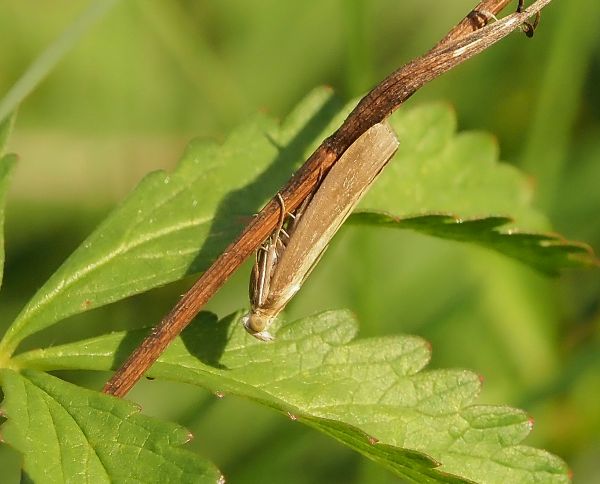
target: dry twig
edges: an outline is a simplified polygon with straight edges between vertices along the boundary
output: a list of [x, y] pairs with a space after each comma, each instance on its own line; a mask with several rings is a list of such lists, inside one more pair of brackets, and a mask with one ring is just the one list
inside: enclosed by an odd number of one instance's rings
[[[552, 0], [538, 0], [522, 12], [514, 13], [488, 25], [489, 19], [499, 13], [509, 4], [511, 0], [483, 0], [428, 53], [410, 62], [387, 77], [362, 99], [337, 131], [325, 140], [278, 193], [284, 201], [286, 209], [291, 212], [312, 192], [318, 182], [350, 145], [372, 126], [386, 118], [422, 86], [489, 47], [523, 25], [529, 25], [527, 20], [537, 14]], [[107, 383], [103, 392], [117, 396], [124, 396], [156, 360], [168, 345], [192, 320], [204, 305], [226, 281], [248, 256], [255, 252], [276, 227], [279, 216], [279, 201], [274, 197], [251, 221], [237, 238], [213, 263], [173, 308], [142, 342]]]

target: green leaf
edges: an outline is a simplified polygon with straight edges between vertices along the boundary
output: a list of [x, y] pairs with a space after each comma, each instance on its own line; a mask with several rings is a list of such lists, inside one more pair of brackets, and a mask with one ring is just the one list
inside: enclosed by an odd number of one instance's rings
[[26, 371], [20, 375], [10, 370], [1, 370], [0, 376], [5, 396], [3, 411], [8, 420], [2, 426], [3, 440], [24, 454], [24, 471], [31, 480], [42, 483], [61, 482], [142, 482], [146, 483], [191, 482], [218, 483], [221, 478], [219, 471], [210, 463], [179, 447], [192, 438], [188, 431], [179, 426], [140, 415], [137, 407], [131, 403], [78, 387], [38, 371]]
[[[203, 386], [220, 395], [235, 394], [260, 402], [318, 429], [413, 482], [457, 482], [450, 474], [481, 482], [528, 482], [569, 483], [568, 469], [560, 459], [546, 452], [520, 445], [532, 428], [532, 421], [524, 412], [506, 407], [473, 405], [481, 385], [479, 376], [466, 370], [423, 370], [430, 358], [430, 346], [420, 338], [405, 336], [373, 338], [354, 341], [358, 324], [347, 311], [336, 311], [289, 323], [278, 330], [276, 341], [270, 344], [258, 342], [244, 331], [236, 314], [217, 323], [216, 317], [205, 313], [172, 344], [148, 373], [153, 376]], [[116, 333], [73, 344], [29, 352], [16, 357], [13, 362], [19, 366], [45, 369], [82, 368], [100, 370], [115, 368], [139, 342], [143, 332]]]
[[[350, 107], [341, 110], [329, 91], [318, 90], [306, 99], [281, 126], [266, 116], [258, 116], [238, 129], [220, 146], [202, 141], [192, 141], [174, 173], [157, 172], [146, 177], [126, 201], [109, 216], [57, 271], [30, 301], [14, 322], [0, 344], [0, 351], [10, 356], [22, 339], [67, 317], [135, 294], [205, 269], [242, 228], [243, 224], [288, 178], [290, 173], [342, 120]], [[456, 135], [454, 114], [445, 106], [434, 104], [395, 115], [391, 122], [401, 141], [401, 148], [362, 205], [373, 209], [390, 211], [402, 218], [435, 214], [453, 214], [457, 218], [509, 217], [515, 221], [509, 230], [547, 230], [547, 220], [529, 205], [530, 190], [522, 175], [512, 167], [497, 163], [497, 148], [489, 136], [476, 133]], [[546, 236], [536, 244], [515, 235], [497, 240], [494, 224], [484, 223], [476, 231], [469, 223], [457, 226], [452, 238], [477, 242], [551, 272], [561, 268], [557, 264], [573, 265], [582, 261], [570, 257], [571, 252], [587, 261], [594, 258], [574, 245], [556, 246], [552, 257], [548, 257]], [[434, 231], [425, 223], [413, 221], [413, 227], [440, 236], [441, 230]]]
[[463, 218], [479, 218], [493, 215], [509, 217], [520, 227], [532, 230], [546, 230], [549, 224], [544, 216], [530, 205], [533, 193], [530, 181], [519, 171], [511, 165], [499, 163], [497, 142], [491, 135], [479, 132], [456, 133], [456, 118], [454, 113], [447, 105], [439, 103], [426, 105], [409, 110], [399, 110], [392, 118], [392, 125], [400, 141], [398, 152], [381, 177], [365, 197], [361, 205], [372, 210], [383, 210], [402, 217], [430, 214], [458, 214]]
[[351, 220], [355, 223], [367, 225], [386, 226], [397, 228], [407, 228], [438, 237], [453, 240], [469, 242], [494, 250], [521, 261], [543, 272], [553, 275], [558, 274], [558, 268], [577, 267], [584, 265], [598, 265], [597, 261], [590, 246], [580, 243], [567, 241], [555, 234], [547, 233], [522, 233], [509, 228], [506, 232], [498, 229], [503, 226], [513, 223], [511, 219], [504, 217], [490, 217], [475, 219], [462, 219], [447, 215], [427, 215], [402, 218], [385, 213], [364, 211], [354, 214]]
[[591, 248], [584, 244], [568, 241], [556, 234], [547, 233], [549, 225], [545, 217], [530, 204], [533, 194], [531, 183], [521, 172], [509, 165], [498, 163], [498, 142], [490, 135], [476, 132], [456, 133], [456, 121], [454, 113], [445, 104], [435, 104], [397, 112], [391, 121], [400, 141], [398, 153], [360, 205], [362, 211], [353, 215], [352, 222], [411, 229], [438, 237], [474, 243], [498, 251], [548, 274], [555, 274], [562, 268], [599, 264]]
[[[2, 283], [5, 255], [4, 246], [4, 232], [5, 206], [6, 198], [9, 186], [10, 178], [17, 161], [16, 155], [6, 155], [0, 158], [0, 287]], [[0, 144], [0, 154], [2, 151], [2, 147]], [[0, 137], [2, 136], [2, 132], [0, 130]]]
[[263, 115], [257, 116], [229, 136], [222, 146], [200, 140], [190, 143], [176, 170], [171, 175], [161, 171], [149, 174], [129, 196], [63, 264], [29, 302], [14, 322], [0, 344], [0, 352], [11, 354], [22, 339], [67, 317], [179, 279], [185, 275], [203, 270], [226, 246], [252, 215], [290, 175], [296, 165], [313, 151], [316, 143], [340, 121], [339, 107], [329, 91], [320, 90], [308, 98], [283, 126]]
[[16, 114], [13, 114], [0, 123], [0, 155], [4, 154], [7, 142], [13, 127], [16, 118]]

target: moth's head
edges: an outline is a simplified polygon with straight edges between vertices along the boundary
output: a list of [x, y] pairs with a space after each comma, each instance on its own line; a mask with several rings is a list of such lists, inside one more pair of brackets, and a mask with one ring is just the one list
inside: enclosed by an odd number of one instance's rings
[[273, 341], [274, 337], [267, 331], [274, 319], [274, 315], [266, 314], [259, 310], [251, 310], [242, 317], [242, 323], [247, 332], [256, 338], [262, 341]]

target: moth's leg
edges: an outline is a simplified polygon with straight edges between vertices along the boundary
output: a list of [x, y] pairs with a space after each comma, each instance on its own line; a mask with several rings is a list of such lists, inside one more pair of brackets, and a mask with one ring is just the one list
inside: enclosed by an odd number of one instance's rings
[[282, 232], [285, 219], [285, 205], [281, 196], [278, 192], [276, 196], [281, 208], [277, 227], [257, 252], [257, 261], [253, 269], [250, 288], [250, 297], [253, 308], [257, 308], [262, 306], [266, 300], [269, 294], [270, 282], [280, 254], [285, 247], [280, 238]]
[[281, 206], [281, 210], [277, 227], [269, 237], [259, 248], [256, 253], [256, 260], [252, 270], [249, 287], [250, 299], [251, 305], [253, 309], [261, 307], [268, 296], [271, 276], [278, 257], [278, 250], [281, 250], [280, 234], [285, 218], [285, 206], [282, 198], [279, 193], [276, 196]]
[[528, 22], [524, 22], [522, 26], [522, 29], [526, 36], [530, 38], [533, 37], [534, 34], [539, 24], [541, 16], [541, 12], [537, 12], [534, 19], [533, 23]]
[[271, 237], [273, 237], [271, 241], [275, 249], [276, 255], [279, 255], [286, 245], [289, 238], [289, 234], [283, 227], [287, 216], [291, 216], [291, 214], [287, 213], [284, 200], [278, 192], [276, 197], [280, 205], [280, 214], [277, 228], [276, 228]]
[[[541, 16], [541, 12], [537, 12], [534, 19], [533, 23], [527, 22], [523, 22], [522, 29], [526, 36], [530, 38], [533, 37], [535, 31], [539, 24]], [[517, 13], [522, 13], [524, 9], [524, 4], [525, 0], [518, 0]]]
[[277, 228], [274, 233], [278, 233], [282, 228], [285, 220], [286, 214], [286, 210], [285, 203], [283, 199], [279, 193], [277, 193], [276, 196], [277, 200], [280, 205], [280, 214]]
[[492, 21], [490, 20], [497, 21], [498, 21], [498, 18], [491, 12], [487, 10], [483, 10], [478, 10], [477, 9], [476, 14], [482, 17], [485, 23], [485, 25], [487, 25]]
[[282, 228], [279, 233], [279, 237], [276, 242], [277, 244], [278, 249], [284, 249], [288, 242], [290, 238], [290, 236], [288, 232], [285, 228]]
[[268, 279], [270, 275], [268, 268], [271, 259], [269, 255], [271, 250], [270, 239], [257, 250], [256, 255], [256, 259], [251, 272], [249, 288], [250, 303], [253, 309], [261, 306], [263, 303], [268, 293]]

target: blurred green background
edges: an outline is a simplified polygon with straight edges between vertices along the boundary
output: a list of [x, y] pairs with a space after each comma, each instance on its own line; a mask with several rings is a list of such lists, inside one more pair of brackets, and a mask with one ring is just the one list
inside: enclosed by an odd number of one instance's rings
[[[314, 87], [327, 83], [345, 100], [362, 94], [392, 70], [428, 49], [475, 4], [474, 0], [304, 0], [300, 2], [229, 0], [121, 0], [78, 44], [22, 106], [8, 149], [21, 157], [9, 197], [6, 226], [6, 269], [0, 304], [4, 329], [33, 293], [108, 212], [153, 168], [173, 168], [187, 141], [196, 136], [219, 140], [259, 109], [281, 118]], [[571, 271], [556, 279], [548, 279], [512, 261], [480, 249], [405, 232], [361, 227], [345, 227], [289, 309], [289, 317], [300, 317], [324, 309], [351, 307], [361, 320], [361, 336], [404, 333], [421, 334], [433, 343], [432, 367], [468, 367], [486, 377], [481, 402], [506, 403], [526, 409], [537, 422], [528, 444], [544, 447], [568, 460], [577, 483], [600, 482], [600, 271]], [[495, 47], [421, 90], [408, 105], [441, 99], [454, 105], [461, 129], [486, 130], [498, 136], [502, 159], [523, 169], [537, 186], [536, 205], [549, 216], [555, 229], [570, 239], [583, 240], [600, 252], [600, 3], [596, 0], [555, 1], [544, 12], [541, 25], [533, 41], [515, 33]], [[212, 459], [234, 483], [397, 482], [394, 477], [333, 441], [257, 405], [230, 397], [221, 399], [193, 387], [154, 381], [141, 383], [130, 395], [149, 414], [176, 420], [194, 432], [193, 448]], [[0, 6], [0, 96], [7, 92], [33, 59], [72, 22], [87, 4], [62, 0], [44, 4], [31, 0], [4, 0]], [[113, 330], [155, 324], [191, 282], [187, 280], [72, 318], [28, 344], [55, 344]], [[247, 265], [207, 307], [222, 316], [247, 304]], [[0, 482], [19, 482], [19, 456], [5, 446], [0, 447]], [[62, 377], [99, 390], [107, 375], [63, 373]]]

